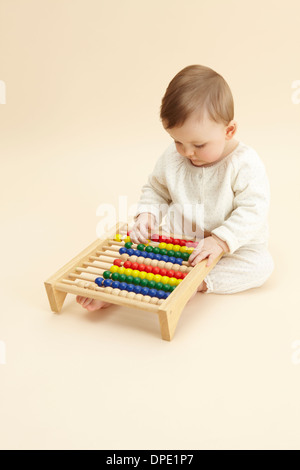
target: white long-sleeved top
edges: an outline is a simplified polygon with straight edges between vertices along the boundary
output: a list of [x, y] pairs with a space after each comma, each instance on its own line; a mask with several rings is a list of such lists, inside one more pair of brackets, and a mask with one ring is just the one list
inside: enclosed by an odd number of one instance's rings
[[203, 237], [204, 231], [212, 233], [226, 242], [229, 248], [229, 253], [235, 252], [239, 247], [254, 244], [268, 244], [269, 233], [268, 220], [268, 214], [270, 202], [270, 187], [264, 163], [254, 149], [240, 141], [237, 147], [223, 159], [207, 166], [194, 166], [188, 158], [182, 156], [178, 153], [174, 141], [158, 159], [152, 172], [149, 176], [147, 182], [141, 189], [141, 195], [134, 218], [135, 221], [141, 212], [150, 212], [154, 214], [158, 223], [164, 222], [162, 217], [166, 216], [165, 227], [178, 236]]

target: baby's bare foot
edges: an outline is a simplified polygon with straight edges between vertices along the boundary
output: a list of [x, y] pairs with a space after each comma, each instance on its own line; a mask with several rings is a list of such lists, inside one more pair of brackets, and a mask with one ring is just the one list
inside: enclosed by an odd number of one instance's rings
[[112, 304], [98, 299], [94, 299], [80, 296], [76, 296], [76, 301], [89, 311], [94, 311], [99, 309], [106, 308], [112, 305]]

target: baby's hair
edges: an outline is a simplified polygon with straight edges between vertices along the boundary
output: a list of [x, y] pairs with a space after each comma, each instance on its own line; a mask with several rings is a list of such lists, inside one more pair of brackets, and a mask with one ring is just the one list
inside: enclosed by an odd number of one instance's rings
[[219, 74], [210, 68], [202, 65], [191, 65], [186, 67], [176, 74], [169, 84], [163, 97], [160, 112], [160, 117], [163, 122], [166, 129], [176, 127], [180, 127], [194, 112], [201, 121], [206, 109], [209, 118], [218, 123], [221, 122], [226, 126], [234, 117], [234, 103], [231, 91], [225, 79]]

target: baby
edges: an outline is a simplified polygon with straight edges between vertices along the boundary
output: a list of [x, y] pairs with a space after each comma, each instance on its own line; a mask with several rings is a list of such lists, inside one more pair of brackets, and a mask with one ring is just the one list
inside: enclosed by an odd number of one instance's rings
[[[197, 240], [198, 244], [190, 256], [189, 261], [192, 266], [205, 259], [207, 267], [223, 252], [223, 256], [205, 278], [196, 291], [204, 293], [231, 294], [263, 285], [274, 270], [274, 263], [268, 248], [268, 213], [270, 201], [270, 192], [269, 183], [264, 164], [253, 148], [234, 138], [237, 128], [237, 123], [234, 119], [234, 104], [231, 90], [223, 77], [210, 68], [200, 65], [191, 65], [180, 71], [171, 81], [162, 100], [160, 116], [164, 128], [174, 141], [159, 158], [142, 191], [130, 235], [132, 243], [146, 243], [161, 223], [163, 217], [167, 218], [162, 226], [164, 234], [173, 234], [182, 238], [191, 237]], [[78, 296], [76, 300], [84, 307], [91, 310], [108, 307], [109, 303]]]

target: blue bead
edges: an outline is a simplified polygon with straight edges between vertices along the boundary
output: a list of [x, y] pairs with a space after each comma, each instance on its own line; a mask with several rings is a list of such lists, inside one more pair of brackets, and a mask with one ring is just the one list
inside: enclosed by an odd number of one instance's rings
[[136, 294], [140, 294], [142, 289], [142, 287], [137, 285], [134, 286], [134, 291]]
[[177, 264], [182, 265], [182, 263], [183, 259], [181, 258], [176, 258], [175, 264], [176, 262]]
[[127, 253], [127, 248], [123, 247], [119, 249], [119, 254], [122, 254]]
[[127, 284], [126, 290], [129, 292], [134, 292], [134, 290], [136, 286], [133, 284]]
[[154, 259], [155, 259], [159, 261], [163, 260], [162, 259], [162, 255], [158, 254], [156, 254], [154, 255]]
[[99, 286], [103, 286], [102, 285], [104, 279], [101, 277], [99, 277], [95, 279], [95, 283]]
[[162, 260], [166, 262], [169, 262], [169, 257], [166, 255], [162, 255]]
[[127, 290], [127, 283], [125, 282], [121, 282], [119, 288], [122, 290]]
[[113, 282], [111, 279], [105, 279], [103, 283], [104, 286], [107, 287], [111, 287]]
[[137, 257], [142, 256], [142, 254], [143, 252], [139, 250], [134, 250], [134, 255], [139, 256]]
[[148, 295], [149, 293], [149, 288], [145, 287], [144, 286], [141, 290], [141, 294], [144, 295]]
[[114, 288], [119, 288], [120, 284], [120, 282], [118, 281], [113, 281], [111, 287]]
[[152, 260], [156, 258], [154, 258], [155, 254], [151, 252], [149, 253], [148, 254], [148, 258]]
[[143, 253], [142, 251], [142, 255], [144, 258], [148, 258], [150, 253], [149, 253], [145, 251]]
[[131, 256], [133, 255], [135, 250], [131, 249], [128, 249], [127, 252], [128, 255]]
[[165, 297], [165, 292], [161, 290], [158, 290], [157, 293], [157, 297], [160, 299], [164, 299]]
[[149, 295], [152, 297], [157, 297], [158, 290], [156, 289], [150, 289], [149, 291]]
[[170, 256], [169, 261], [173, 264], [177, 263], [177, 259], [175, 257], [171, 257]]

